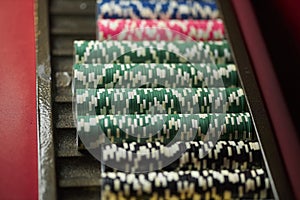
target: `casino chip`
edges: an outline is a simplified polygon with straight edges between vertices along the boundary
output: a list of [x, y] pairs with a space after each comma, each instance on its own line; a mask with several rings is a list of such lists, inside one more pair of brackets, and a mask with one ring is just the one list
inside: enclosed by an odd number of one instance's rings
[[171, 88], [181, 88], [188, 87], [197, 88], [199, 87], [203, 88], [208, 87], [238, 87], [238, 79], [236, 66], [233, 64], [221, 64], [217, 65], [211, 64], [185, 64], [181, 63], [165, 64], [147, 64], [141, 63], [139, 64], [74, 64], [74, 88], [79, 89], [92, 89], [103, 88], [107, 89], [112, 88], [136, 88], [140, 87], [147, 88], [156, 88], [160, 87]]

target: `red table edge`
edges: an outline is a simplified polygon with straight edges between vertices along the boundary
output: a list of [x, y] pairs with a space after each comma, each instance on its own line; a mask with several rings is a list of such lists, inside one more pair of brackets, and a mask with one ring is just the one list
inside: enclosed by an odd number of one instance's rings
[[300, 151], [299, 141], [296, 130], [292, 122], [291, 118], [284, 100], [283, 95], [278, 82], [266, 47], [253, 9], [249, 0], [232, 0], [232, 4], [237, 16], [244, 39], [247, 46], [247, 49], [253, 65], [258, 82], [260, 86], [267, 109], [270, 116], [277, 140], [279, 144], [292, 187], [296, 198], [300, 200], [300, 191], [298, 187], [300, 183], [299, 173], [300, 165], [298, 160]]
[[1, 2], [0, 13], [0, 25], [2, 29], [0, 34], [1, 46], [0, 75], [1, 79], [0, 92], [1, 96], [0, 115], [1, 122], [0, 131], [0, 138], [2, 151], [0, 158], [0, 199], [38, 199], [38, 173], [37, 130], [36, 90], [36, 67], [35, 44], [34, 17], [34, 0], [23, 1], [13, 0]]

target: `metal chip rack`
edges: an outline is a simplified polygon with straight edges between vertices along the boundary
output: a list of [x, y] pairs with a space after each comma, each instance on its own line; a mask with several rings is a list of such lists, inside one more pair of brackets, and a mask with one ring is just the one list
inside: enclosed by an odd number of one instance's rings
[[71, 84], [69, 79], [72, 75], [73, 55], [73, 41], [81, 38], [89, 40], [96, 38], [95, 5], [95, 0], [67, 0], [61, 1], [57, 0], [53, 0], [49, 2], [49, 10], [51, 51], [51, 62], [53, 82], [53, 106], [54, 114], [53, 118], [56, 174], [57, 186], [57, 195], [59, 199], [100, 199], [100, 166], [99, 162], [89, 155], [84, 155], [77, 150], [76, 131], [72, 114], [71, 91]]
[[[40, 196], [44, 199], [51, 199], [57, 195], [57, 199], [101, 199], [101, 190], [100, 183], [101, 174], [99, 161], [98, 161], [88, 154], [78, 151], [75, 128], [72, 111], [72, 98], [71, 83], [73, 59], [73, 40], [94, 40], [96, 37], [95, 0], [65, 0], [61, 1], [57, 0], [49, 0], [48, 5], [41, 1], [37, 1], [39, 6], [37, 10], [41, 19], [41, 24], [46, 23], [49, 16], [49, 27], [43, 27], [39, 24], [37, 25], [48, 33], [41, 33], [39, 40], [50, 40], [49, 46], [50, 60], [45, 56], [39, 56], [38, 62], [51, 62], [51, 81], [45, 81], [49, 84], [45, 86], [48, 90], [51, 83], [52, 90], [50, 98], [38, 91], [42, 99], [45, 97], [52, 99], [52, 118], [48, 116], [49, 122], [49, 127], [53, 126], [53, 133], [44, 133], [54, 137], [49, 143], [53, 142], [55, 157], [49, 166], [44, 162], [39, 162], [40, 168], [45, 168], [50, 173], [40, 173]], [[243, 71], [241, 75], [243, 86], [248, 87], [250, 79], [243, 78]], [[50, 147], [49, 152], [44, 154], [40, 153], [40, 156], [49, 157], [53, 156]], [[42, 133], [47, 131], [40, 128], [40, 141], [46, 138]], [[273, 194], [276, 199], [278, 193], [274, 189], [274, 184], [270, 176], [273, 189]], [[44, 147], [40, 144], [40, 151], [43, 152]], [[53, 175], [55, 175], [56, 185], [53, 182]], [[42, 107], [43, 102], [40, 102], [38, 106]], [[41, 80], [38, 84], [39, 89], [41, 86]], [[39, 47], [45, 45], [39, 43]], [[247, 101], [248, 106], [252, 103]], [[54, 170], [50, 167], [56, 166]], [[251, 97], [249, 101], [254, 101]]]

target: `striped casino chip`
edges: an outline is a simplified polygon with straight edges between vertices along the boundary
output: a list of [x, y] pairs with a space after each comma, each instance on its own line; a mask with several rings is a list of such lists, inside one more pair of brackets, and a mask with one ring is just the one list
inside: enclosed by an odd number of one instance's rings
[[245, 98], [243, 89], [239, 88], [138, 88], [134, 89], [130, 88], [121, 88], [117, 89], [76, 89], [76, 97], [77, 115], [89, 115], [139, 114], [186, 114], [209, 113], [230, 113], [245, 112]]
[[[219, 139], [226, 140], [252, 140], [254, 136], [251, 129], [252, 125], [250, 115], [249, 113], [235, 113], [231, 114], [188, 114], [140, 115], [107, 115], [85, 116], [77, 116], [77, 133], [82, 137], [87, 137], [90, 141], [99, 140], [98, 144], [103, 144], [108, 138], [111, 143], [119, 144], [125, 142], [135, 142], [139, 143], [154, 142], [160, 142], [164, 144], [179, 141], [204, 141], [213, 140], [215, 141]], [[91, 144], [86, 148], [97, 148]]]
[[146, 40], [151, 41], [155, 40], [157, 41], [192, 40], [199, 41], [216, 40], [220, 40], [224, 39], [224, 27], [223, 23], [221, 19], [213, 20], [150, 20], [146, 20], [116, 19], [100, 19], [97, 21], [98, 31], [98, 39], [102, 41], [105, 40], [116, 40], [123, 41], [121, 40], [140, 41]]
[[97, 14], [98, 18], [120, 18], [143, 19], [206, 19], [214, 19], [219, 17], [219, 12], [216, 4], [214, 0], [178, 0], [180, 1], [172, 0], [138, 0], [140, 1], [132, 0], [117, 0], [113, 1], [109, 0], [97, 0]]
[[187, 41], [175, 41], [171, 42], [163, 41], [90, 41], [74, 41], [75, 57], [75, 63], [84, 63], [88, 64], [95, 63], [99, 63], [103, 64], [108, 63], [122, 63], [126, 64], [137, 63], [208, 63], [224, 64], [233, 62], [228, 42], [224, 40], [222, 41], [195, 42]]
[[115, 88], [137, 88], [141, 87], [150, 88], [167, 87], [165, 88], [204, 87], [238, 87], [238, 79], [236, 66], [232, 64], [212, 65], [214, 64], [184, 64], [180, 63], [172, 64], [142, 64], [74, 64], [74, 88], [78, 89]]
[[[258, 142], [240, 141], [219, 141], [214, 144], [213, 142], [192, 141], [188, 142], [177, 142], [167, 146], [161, 143], [157, 142], [142, 144], [134, 142], [130, 143], [123, 143], [119, 145], [113, 144], [103, 145], [99, 150], [103, 159], [102, 162], [105, 166], [102, 167], [104, 172], [114, 171], [113, 166], [119, 166], [121, 163], [123, 167], [121, 171], [133, 173], [136, 172], [151, 172], [155, 170], [173, 171], [188, 170], [204, 170], [208, 169], [219, 170], [226, 169], [230, 170], [241, 169], [239, 170], [256, 169], [262, 167], [263, 163], [259, 144]], [[167, 163], [170, 157], [179, 158], [172, 162]]]
[[252, 199], [259, 199], [270, 198], [271, 191], [270, 181], [266, 173], [262, 168], [244, 171], [236, 170], [223, 170], [217, 171], [213, 170], [191, 171], [167, 172], [153, 172], [137, 174], [120, 172], [111, 172], [101, 173], [102, 199], [156, 199], [154, 200], [163, 199], [231, 199], [235, 198]]

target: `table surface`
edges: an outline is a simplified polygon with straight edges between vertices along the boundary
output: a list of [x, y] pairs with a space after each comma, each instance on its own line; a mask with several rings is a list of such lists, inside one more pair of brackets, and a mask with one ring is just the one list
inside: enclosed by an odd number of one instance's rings
[[35, 48], [34, 15], [34, 0], [23, 1], [17, 0], [10, 0], [8, 1], [2, 1], [0, 8], [0, 44], [1, 42], [0, 54], [2, 57], [0, 60], [0, 94], [1, 98], [0, 109], [0, 142], [2, 150], [0, 154], [0, 199], [38, 199], [38, 193], [37, 145], [36, 110], [36, 96], [35, 73], [36, 75]]

